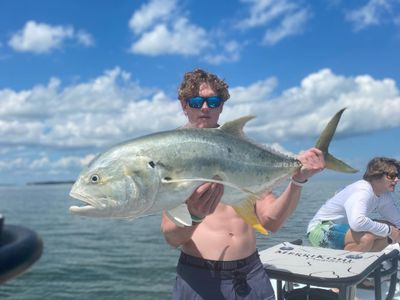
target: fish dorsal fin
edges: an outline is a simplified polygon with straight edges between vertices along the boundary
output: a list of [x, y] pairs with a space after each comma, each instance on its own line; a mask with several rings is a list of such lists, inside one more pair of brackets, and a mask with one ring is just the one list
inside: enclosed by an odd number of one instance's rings
[[244, 135], [243, 128], [246, 123], [252, 119], [256, 117], [255, 116], [249, 115], [250, 116], [245, 116], [225, 123], [220, 127], [218, 128], [221, 130], [232, 135], [242, 137], [243, 139]]

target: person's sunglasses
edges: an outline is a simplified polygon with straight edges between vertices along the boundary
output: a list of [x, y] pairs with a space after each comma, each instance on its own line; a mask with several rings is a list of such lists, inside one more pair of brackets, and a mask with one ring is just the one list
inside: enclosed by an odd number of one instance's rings
[[391, 173], [385, 173], [387, 179], [390, 180], [396, 180], [394, 179], [399, 178], [399, 174], [395, 172]]
[[220, 106], [223, 101], [220, 97], [216, 96], [207, 97], [203, 97], [197, 96], [198, 97], [193, 97], [186, 100], [188, 105], [192, 108], [200, 109], [203, 105], [205, 101], [206, 102], [208, 107], [211, 108], [216, 108]]

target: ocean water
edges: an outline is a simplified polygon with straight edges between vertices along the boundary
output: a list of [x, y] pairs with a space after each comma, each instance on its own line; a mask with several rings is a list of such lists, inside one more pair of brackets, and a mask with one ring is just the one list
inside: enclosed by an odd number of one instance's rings
[[[131, 299], [140, 300], [169, 299], [175, 279], [175, 267], [180, 252], [166, 244], [160, 230], [160, 214], [129, 221], [125, 220], [94, 219], [75, 216], [68, 212], [69, 206], [76, 203], [68, 195], [71, 185], [45, 185], [41, 186], [0, 187], [0, 212], [5, 218], [5, 224], [23, 225], [36, 231], [43, 238], [44, 248], [42, 257], [26, 272], [15, 279], [0, 285], [0, 299], [24, 300], [63, 299], [67, 300], [94, 299], [104, 300], [109, 299]], [[257, 239], [258, 249], [264, 249], [284, 241], [290, 241], [301, 238], [305, 241], [305, 230], [310, 219], [322, 203], [339, 189], [350, 183], [350, 179], [314, 179], [304, 187], [299, 205], [284, 227], [277, 233], [266, 236], [259, 235]]]

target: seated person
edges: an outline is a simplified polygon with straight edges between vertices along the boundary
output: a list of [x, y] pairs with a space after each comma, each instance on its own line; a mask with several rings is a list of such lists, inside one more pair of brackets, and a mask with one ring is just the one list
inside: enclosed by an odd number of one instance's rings
[[[393, 194], [396, 185], [399, 179], [400, 162], [390, 158], [380, 157], [376, 157], [369, 162], [365, 173], [362, 180], [357, 181], [349, 185], [329, 199], [317, 212], [313, 218], [309, 223], [307, 230], [307, 235], [311, 245], [321, 247], [337, 249], [343, 249], [351, 251], [372, 252], [382, 251], [389, 243], [400, 241], [400, 211], [395, 205], [395, 200]], [[379, 213], [383, 219], [381, 220], [375, 220], [370, 217], [373, 212]]]

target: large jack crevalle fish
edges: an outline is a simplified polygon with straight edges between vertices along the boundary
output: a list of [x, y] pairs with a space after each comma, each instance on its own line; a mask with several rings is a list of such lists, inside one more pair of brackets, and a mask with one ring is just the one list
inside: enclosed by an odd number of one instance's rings
[[[246, 222], [262, 233], [267, 233], [258, 220], [254, 211], [254, 204], [265, 192], [269, 191], [281, 181], [289, 177], [301, 168], [301, 163], [295, 158], [272, 151], [249, 140], [244, 136], [243, 126], [254, 117], [248, 116], [226, 123], [218, 128], [185, 128], [157, 133], [137, 138], [115, 146], [95, 158], [81, 174], [71, 189], [70, 196], [86, 203], [85, 207], [71, 206], [70, 211], [75, 214], [92, 217], [133, 218], [165, 211], [177, 225], [192, 225], [191, 217], [184, 202], [198, 185], [204, 182], [217, 182], [224, 185], [224, 193], [221, 200], [223, 204], [231, 205]], [[341, 109], [331, 120], [322, 133], [316, 145], [324, 154], [327, 168], [343, 172], [354, 173], [354, 169], [328, 153], [328, 147], [344, 109]]]

